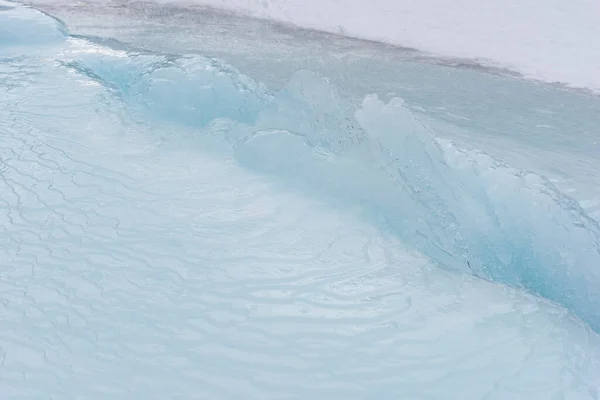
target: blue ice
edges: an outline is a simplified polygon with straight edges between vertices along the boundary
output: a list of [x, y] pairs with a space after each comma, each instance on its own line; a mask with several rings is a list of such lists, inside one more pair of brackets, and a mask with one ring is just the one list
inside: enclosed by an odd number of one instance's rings
[[0, 302], [2, 310], [0, 337], [0, 393], [7, 398], [335, 399], [408, 398], [447, 399], [598, 399], [600, 395], [600, 252], [600, 226], [584, 208], [542, 175], [513, 168], [480, 151], [468, 150], [437, 137], [434, 129], [397, 97], [386, 101], [373, 93], [354, 108], [327, 77], [307, 70], [296, 71], [281, 90], [244, 75], [223, 61], [198, 55], [167, 55], [109, 46], [70, 34], [62, 22], [16, 3], [0, 2]]

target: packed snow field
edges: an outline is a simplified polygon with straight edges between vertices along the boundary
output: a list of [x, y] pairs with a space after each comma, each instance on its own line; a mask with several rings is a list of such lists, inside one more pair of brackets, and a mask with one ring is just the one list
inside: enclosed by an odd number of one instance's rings
[[[413, 48], [437, 55], [466, 59], [480, 64], [503, 67], [546, 82], [559, 82], [566, 85], [600, 91], [600, 11], [600, 2], [592, 0], [505, 0], [500, 2], [469, 0], [426, 0], [416, 1], [394, 0], [154, 0], [150, 2], [135, 0], [84, 0], [72, 3], [79, 5], [98, 3], [116, 8], [136, 4], [199, 5], [234, 11], [239, 14], [292, 24], [296, 26]], [[25, 0], [38, 5], [69, 4], [63, 0]]]
[[[598, 98], [488, 73], [395, 60], [367, 65], [344, 59], [351, 82], [321, 73], [336, 63], [314, 61], [314, 70], [290, 71], [295, 56], [274, 45], [253, 48], [256, 61], [239, 55], [245, 39], [229, 50], [216, 41], [224, 59], [182, 49], [195, 40], [184, 27], [162, 26], [171, 33], [159, 40], [148, 35], [149, 20], [134, 19], [125, 12], [111, 20], [129, 27], [99, 27], [113, 9], [99, 9], [74, 27], [28, 7], [0, 0], [0, 296], [3, 318], [0, 333], [0, 393], [7, 398], [356, 399], [378, 398], [481, 399], [598, 399], [600, 395], [600, 227], [598, 223]], [[472, 96], [486, 87], [501, 97], [477, 103]], [[388, 56], [378, 48], [367, 60]]]

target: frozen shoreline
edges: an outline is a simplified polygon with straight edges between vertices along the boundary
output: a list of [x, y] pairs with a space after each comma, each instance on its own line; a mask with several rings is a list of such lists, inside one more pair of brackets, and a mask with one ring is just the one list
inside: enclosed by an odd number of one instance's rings
[[[596, 22], [600, 17], [600, 3], [584, 0], [576, 0], [567, 6], [557, 0], [528, 0], [524, 3], [517, 0], [494, 4], [465, 0], [451, 2], [447, 0], [428, 0], [416, 3], [406, 1], [374, 0], [366, 4], [360, 0], [194, 0], [154, 0], [150, 3], [210, 6], [260, 18], [287, 23], [300, 27], [417, 49], [435, 55], [469, 60], [480, 65], [507, 69], [532, 79], [600, 92], [600, 25]], [[26, 3], [37, 5], [65, 2], [63, 0], [33, 0]], [[122, 6], [138, 1], [114, 0], [102, 4]], [[89, 0], [81, 3], [92, 3], [98, 0]]]

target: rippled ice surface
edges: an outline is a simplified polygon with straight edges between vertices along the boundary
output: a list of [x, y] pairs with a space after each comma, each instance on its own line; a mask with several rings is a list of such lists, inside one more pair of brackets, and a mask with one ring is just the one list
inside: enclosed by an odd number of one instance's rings
[[399, 98], [386, 101], [368, 95], [358, 107], [343, 98], [328, 79], [310, 71], [296, 71], [281, 91], [246, 77], [225, 62], [197, 55], [165, 55], [134, 51], [68, 35], [67, 29], [54, 19], [12, 3], [0, 3], [0, 305], [0, 392], [4, 398], [342, 399], [551, 399], [599, 399], [600, 391], [600, 324], [598, 224], [588, 210], [541, 175], [516, 169], [480, 152], [460, 148], [440, 138]]

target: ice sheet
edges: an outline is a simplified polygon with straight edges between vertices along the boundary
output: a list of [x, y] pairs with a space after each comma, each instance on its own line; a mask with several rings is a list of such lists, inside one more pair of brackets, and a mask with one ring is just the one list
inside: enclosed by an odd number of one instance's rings
[[[359, 108], [338, 95], [330, 80], [306, 70], [292, 75], [283, 89], [273, 89], [244, 75], [226, 62], [192, 54], [158, 54], [66, 35], [62, 25], [44, 15], [0, 2], [0, 24], [10, 18], [15, 46], [0, 46], [0, 247], [0, 393], [8, 398], [294, 399], [448, 398], [449, 393], [461, 399], [597, 399], [599, 394], [600, 337], [574, 315], [595, 319], [597, 284], [594, 268], [594, 225], [578, 205], [538, 175], [516, 170], [487, 156], [438, 141], [401, 99], [383, 102], [374, 96], [366, 97]], [[435, 264], [447, 260], [432, 246], [439, 243], [456, 254], [463, 244], [451, 240], [456, 232], [466, 235], [475, 263], [458, 265], [467, 275]], [[530, 284], [531, 290], [557, 296], [572, 312], [529, 291], [469, 276], [469, 270], [489, 278], [479, 267], [487, 265], [500, 281], [517, 277]], [[514, 264], [498, 257], [520, 243]], [[51, 40], [31, 36], [32, 26], [42, 26]], [[486, 248], [481, 232], [489, 232], [497, 247]], [[428, 241], [409, 235], [417, 230], [430, 236]], [[462, 216], [460, 227], [447, 224]], [[461, 202], [476, 195], [474, 204]]]

